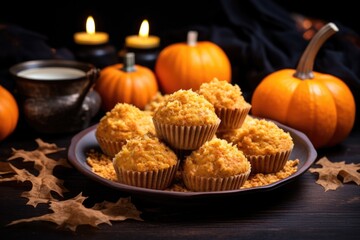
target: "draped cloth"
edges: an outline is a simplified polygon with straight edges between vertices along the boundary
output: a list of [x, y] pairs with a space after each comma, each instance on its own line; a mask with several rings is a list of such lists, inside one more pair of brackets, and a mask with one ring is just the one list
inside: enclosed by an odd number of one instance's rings
[[72, 52], [65, 48], [55, 49], [49, 46], [47, 37], [41, 34], [28, 30], [16, 25], [0, 25], [0, 84], [9, 90], [12, 91], [14, 87], [14, 82], [9, 73], [9, 68], [14, 65], [26, 61], [44, 59], [74, 59], [74, 56]]
[[[199, 31], [199, 40], [209, 40], [219, 45], [227, 53], [232, 65], [232, 82], [239, 85], [249, 101], [254, 89], [265, 76], [275, 71], [286, 68], [296, 69], [299, 60], [310, 40], [303, 37], [304, 32], [300, 28], [293, 13], [289, 13], [283, 8], [270, 0], [265, 1], [261, 0], [226, 0], [219, 1], [226, 21], [220, 24], [202, 25], [194, 25], [182, 31], [195, 30]], [[342, 79], [350, 88], [355, 98], [359, 116], [360, 100], [360, 38], [356, 32], [336, 21], [335, 24], [340, 31], [331, 36], [320, 49], [316, 57], [313, 70], [319, 72], [330, 74]], [[183, 38], [185, 32], [179, 32]]]
[[[232, 67], [232, 82], [240, 86], [246, 98], [250, 100], [252, 92], [265, 76], [275, 71], [286, 68], [295, 68], [310, 39], [303, 38], [304, 33], [295, 19], [293, 13], [288, 12], [274, 1], [270, 0], [219, 0], [217, 4], [219, 9], [219, 17], [207, 23], [186, 26], [182, 29], [168, 29], [161, 40], [167, 44], [184, 41], [184, 37], [189, 30], [197, 30], [199, 34], [199, 40], [209, 40], [219, 45], [229, 57]], [[316, 57], [314, 65], [314, 71], [330, 74], [342, 79], [349, 87], [354, 95], [357, 106], [357, 112], [359, 116], [360, 102], [360, 38], [357, 32], [335, 21], [339, 31], [328, 39], [320, 49]], [[47, 45], [47, 37], [16, 26], [8, 26], [0, 25], [0, 83], [6, 87], [11, 88], [12, 81], [6, 81], [9, 66], [26, 60], [55, 58], [73, 59], [74, 55], [66, 49], [54, 49]]]

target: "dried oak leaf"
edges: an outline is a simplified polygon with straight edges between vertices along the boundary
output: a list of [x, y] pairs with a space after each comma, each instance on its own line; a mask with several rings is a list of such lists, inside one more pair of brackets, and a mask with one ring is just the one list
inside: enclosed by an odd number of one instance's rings
[[[7, 174], [14, 173], [14, 172], [9, 163], [7, 162], [0, 162], [0, 175], [6, 175]], [[2, 176], [0, 176], [1, 179]]]
[[42, 174], [53, 174], [53, 169], [57, 166], [71, 167], [65, 159], [60, 159], [56, 160], [45, 156], [48, 154], [54, 153], [65, 150], [65, 148], [60, 148], [55, 145], [57, 144], [51, 144], [44, 142], [40, 139], [35, 139], [38, 145], [38, 148], [32, 151], [29, 151], [12, 149], [13, 153], [11, 157], [7, 160], [13, 160], [18, 158], [22, 158], [24, 162], [34, 162], [34, 166], [36, 170], [37, 170]]
[[[56, 223], [59, 228], [67, 228], [73, 231], [80, 225], [90, 225], [97, 228], [99, 224], [105, 223], [112, 226], [111, 220], [124, 220], [128, 218], [132, 218], [137, 220], [141, 220], [140, 213], [132, 204], [128, 199], [119, 200], [117, 203], [113, 203], [105, 202], [101, 204], [97, 204], [92, 208], [87, 208], [82, 204], [87, 197], [82, 196], [81, 192], [80, 194], [73, 198], [68, 200], [51, 202], [50, 205], [50, 209], [54, 212], [42, 216], [25, 219], [15, 220], [7, 225], [12, 225], [24, 222], [39, 221], [50, 221]], [[125, 214], [122, 216], [114, 216], [119, 213]]]
[[63, 193], [68, 190], [63, 185], [63, 180], [57, 178], [53, 175], [53, 171], [56, 166], [71, 167], [67, 162], [66, 159], [61, 159], [57, 160], [47, 157], [46, 154], [49, 154], [64, 150], [66, 148], [59, 148], [54, 144], [45, 143], [40, 139], [36, 139], [38, 146], [37, 150], [29, 151], [12, 149], [14, 154], [7, 161], [22, 158], [24, 162], [34, 162], [34, 168], [39, 171], [38, 175], [34, 175], [25, 169], [19, 169], [9, 163], [9, 166], [15, 174], [14, 176], [0, 178], [0, 182], [11, 181], [19, 181], [23, 182], [28, 181], [32, 182], [32, 187], [30, 191], [22, 193], [22, 197], [29, 198], [27, 204], [36, 207], [40, 203], [44, 203], [57, 200], [52, 195], [53, 191], [63, 198]]
[[105, 202], [95, 204], [92, 208], [93, 209], [98, 210], [102, 212], [108, 216], [110, 220], [117, 221], [122, 221], [130, 218], [136, 220], [143, 221], [143, 220], [140, 216], [141, 212], [137, 210], [133, 203], [132, 203], [130, 198], [121, 198], [115, 203], [104, 201]]
[[62, 180], [57, 179], [52, 175], [48, 175], [41, 178], [35, 176], [25, 169], [19, 169], [15, 167], [10, 164], [10, 166], [16, 174], [8, 178], [0, 179], [0, 182], [9, 181], [20, 181], [22, 182], [29, 181], [32, 183], [32, 187], [30, 191], [26, 191], [21, 194], [22, 197], [28, 198], [27, 205], [31, 205], [35, 207], [40, 203], [47, 203], [51, 200], [56, 200], [51, 196], [51, 191], [56, 191], [61, 197], [63, 191], [59, 185], [59, 180], [62, 185]]
[[311, 168], [308, 170], [312, 173], [318, 173], [320, 178], [315, 182], [324, 187], [325, 191], [331, 190], [335, 190], [343, 185], [338, 176], [341, 176], [343, 180], [343, 183], [354, 182], [358, 185], [360, 185], [360, 164], [353, 164], [355, 163], [346, 164], [345, 161], [339, 162], [331, 162], [328, 158], [324, 157], [318, 160], [316, 164], [321, 165], [321, 168]]
[[63, 150], [63, 148], [59, 148], [54, 144], [48, 144], [37, 138], [37, 142], [39, 146], [36, 150], [32, 151], [17, 150], [13, 149], [13, 155], [8, 160], [22, 158], [24, 162], [34, 162], [34, 168], [39, 172], [36, 176], [26, 169], [20, 169], [7, 162], [0, 165], [0, 178], [0, 182], [11, 181], [19, 181], [24, 182], [29, 180], [32, 184], [32, 189], [27, 192], [23, 192], [21, 196], [29, 199], [27, 204], [35, 207], [40, 203], [50, 203], [50, 208], [54, 213], [26, 219], [20, 219], [7, 224], [12, 225], [23, 222], [42, 221], [50, 221], [58, 224], [58, 227], [68, 228], [74, 232], [79, 225], [86, 225], [97, 226], [100, 224], [105, 223], [112, 225], [110, 221], [119, 221], [127, 219], [142, 220], [140, 217], [141, 212], [137, 210], [135, 206], [131, 203], [130, 198], [121, 198], [115, 203], [104, 201], [105, 202], [95, 204], [93, 208], [87, 208], [82, 204], [86, 198], [81, 193], [77, 196], [71, 199], [60, 201], [54, 198], [51, 193], [55, 192], [62, 197], [63, 192], [67, 191], [63, 186], [63, 180], [56, 178], [53, 174], [53, 169], [59, 165], [67, 167], [72, 167], [63, 159], [57, 160], [47, 157], [46, 154], [54, 153]]

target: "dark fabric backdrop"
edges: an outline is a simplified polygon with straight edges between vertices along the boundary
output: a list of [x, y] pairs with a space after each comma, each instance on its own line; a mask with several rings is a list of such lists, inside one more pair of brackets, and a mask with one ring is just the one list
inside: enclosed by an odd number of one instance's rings
[[184, 41], [188, 30], [194, 29], [199, 31], [199, 40], [210, 40], [222, 47], [229, 57], [233, 68], [233, 82], [239, 84], [249, 100], [252, 92], [259, 82], [269, 73], [284, 68], [295, 68], [300, 57], [308, 42], [302, 35], [303, 34], [294, 21], [293, 14], [296, 14], [325, 22], [334, 22], [341, 30], [330, 38], [320, 50], [316, 59], [314, 70], [331, 74], [343, 79], [353, 92], [359, 109], [360, 77], [360, 62], [359, 17], [354, 1], [346, 0], [333, 2], [319, 1], [300, 0], [289, 1], [283, 0], [208, 0], [192, 1], [188, 0], [178, 1], [120, 1], [117, 5], [112, 1], [38, 1], [8, 2], [6, 7], [0, 7], [0, 59], [1, 75], [0, 84], [10, 88], [12, 83], [7, 74], [8, 67], [18, 62], [40, 58], [73, 58], [73, 33], [84, 30], [87, 16], [94, 15], [97, 30], [109, 33], [111, 43], [119, 50], [123, 47], [124, 40], [127, 35], [137, 34], [142, 20], [148, 18], [150, 25], [150, 33], [161, 37], [161, 48], [175, 42]]

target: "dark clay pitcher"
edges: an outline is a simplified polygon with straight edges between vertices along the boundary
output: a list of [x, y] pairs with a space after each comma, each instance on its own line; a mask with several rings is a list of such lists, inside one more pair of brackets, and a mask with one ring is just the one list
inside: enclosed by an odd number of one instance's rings
[[14, 78], [16, 83], [16, 90], [19, 97], [20, 107], [28, 124], [36, 130], [45, 133], [57, 133], [72, 132], [83, 129], [88, 126], [92, 118], [99, 110], [101, 103], [100, 96], [92, 88], [98, 78], [100, 70], [91, 64], [69, 60], [34, 60], [20, 63], [11, 67], [10, 72]]

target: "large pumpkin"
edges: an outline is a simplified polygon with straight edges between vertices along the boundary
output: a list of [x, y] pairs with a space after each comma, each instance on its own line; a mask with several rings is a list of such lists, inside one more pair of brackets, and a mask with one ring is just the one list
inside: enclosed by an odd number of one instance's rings
[[6, 89], [0, 85], [0, 141], [4, 140], [7, 137], [14, 131], [17, 125], [19, 116], [19, 109], [16, 101], [12, 94]]
[[111, 110], [118, 102], [131, 104], [143, 110], [145, 106], [149, 102], [158, 91], [158, 85], [154, 72], [148, 68], [140, 65], [136, 65], [134, 58], [135, 58], [134, 53], [127, 53], [124, 59], [124, 64], [120, 63], [108, 66], [101, 70], [99, 78], [96, 82], [94, 89], [98, 92], [102, 100], [102, 106], [105, 111]]
[[339, 30], [333, 23], [329, 23], [319, 30], [310, 42], [303, 54], [296, 69], [284, 69], [272, 73], [263, 79], [254, 91], [251, 102], [253, 115], [273, 119], [303, 132], [307, 135], [316, 148], [332, 146], [337, 144], [344, 140], [349, 134], [353, 127], [355, 119], [355, 101], [351, 91], [345, 83], [340, 79], [332, 75], [312, 71], [315, 57], [322, 44], [332, 35]]
[[211, 81], [215, 77], [221, 80], [231, 81], [231, 64], [226, 54], [219, 46], [212, 42], [208, 41], [197, 41], [197, 31], [189, 31], [187, 42], [177, 43], [172, 44], [166, 47], [160, 52], [155, 65], [155, 72], [159, 82], [161, 90], [164, 94], [170, 94], [180, 89], [188, 90], [186, 89], [198, 90], [202, 83]]

